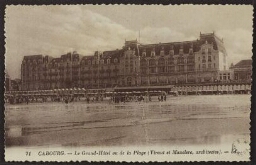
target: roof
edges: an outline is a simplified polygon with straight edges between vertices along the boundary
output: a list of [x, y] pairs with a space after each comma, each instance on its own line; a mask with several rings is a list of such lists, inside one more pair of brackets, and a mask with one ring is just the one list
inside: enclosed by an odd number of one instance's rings
[[[107, 51], [102, 52], [101, 58], [105, 59], [109, 58], [112, 59], [118, 58], [124, 54], [124, 51], [129, 50], [133, 50], [135, 51], [135, 55], [140, 55], [141, 57], [143, 52], [146, 52], [146, 56], [150, 56], [151, 55], [151, 51], [154, 50], [156, 55], [160, 55], [160, 52], [163, 50], [166, 55], [169, 54], [170, 50], [173, 50], [175, 55], [179, 54], [180, 48], [183, 48], [183, 53], [188, 54], [191, 47], [193, 50], [193, 52], [198, 52], [203, 44], [208, 43], [213, 45], [213, 49], [218, 50], [226, 54], [226, 51], [224, 45], [223, 40], [218, 37], [213, 33], [203, 33], [205, 34], [200, 33], [200, 35], [199, 39], [190, 41], [176, 42], [163, 43], [151, 44], [140, 44], [137, 40], [125, 41], [125, 44], [122, 49], [119, 49]], [[75, 52], [71, 53], [71, 52], [60, 56], [62, 57], [58, 58], [54, 58], [52, 59], [57, 59], [57, 61], [62, 60], [66, 61], [67, 60], [71, 60], [71, 58], [76, 58], [80, 60], [90, 59], [91, 60], [95, 58], [95, 55], [87, 56], [82, 56]], [[33, 55], [31, 56], [25, 56], [24, 59], [36, 59], [44, 57], [41, 55]], [[50, 58], [49, 61], [51, 60]]]
[[43, 55], [28, 55], [23, 57], [25, 58], [23, 59], [38, 59], [43, 58]]
[[123, 50], [117, 50], [119, 49], [115, 50], [109, 51], [104, 51], [103, 54], [102, 58], [119, 58], [120, 56], [123, 52]]
[[200, 38], [196, 40], [179, 42], [160, 43], [156, 44], [139, 44], [138, 42], [134, 41], [126, 41], [124, 49], [126, 49], [128, 48], [137, 50], [138, 48], [138, 51], [136, 51], [136, 54], [142, 55], [143, 52], [146, 52], [146, 56], [150, 56], [152, 50], [155, 50], [156, 55], [159, 55], [162, 49], [163, 50], [165, 54], [169, 54], [170, 50], [174, 50], [174, 54], [179, 54], [180, 47], [181, 48], [183, 48], [183, 52], [188, 55], [190, 47], [191, 48], [193, 48], [193, 52], [197, 52], [199, 51], [201, 46], [206, 43], [213, 44], [213, 49], [218, 50], [222, 52], [226, 53], [226, 51], [224, 45], [223, 40], [218, 37], [213, 33], [208, 33], [204, 34], [200, 34]]
[[232, 67], [230, 68], [238, 68], [247, 67], [251, 67], [252, 65], [252, 60], [250, 59], [246, 59], [248, 60], [242, 60], [236, 64]]

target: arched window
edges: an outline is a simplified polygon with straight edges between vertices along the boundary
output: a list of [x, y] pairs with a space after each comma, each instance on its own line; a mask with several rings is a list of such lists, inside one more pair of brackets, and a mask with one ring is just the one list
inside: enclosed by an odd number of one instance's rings
[[158, 65], [162, 65], [161, 66], [165, 65], [165, 59], [164, 58], [160, 58], [158, 61]]
[[147, 66], [147, 62], [146, 59], [142, 59], [141, 61], [141, 65], [142, 67], [146, 67]]
[[182, 57], [180, 57], [178, 61], [180, 64], [184, 63], [184, 58]]
[[150, 59], [149, 61], [149, 65], [152, 66], [156, 65], [156, 60], [154, 59]]
[[174, 59], [172, 58], [168, 58], [168, 65], [170, 65], [174, 64]]

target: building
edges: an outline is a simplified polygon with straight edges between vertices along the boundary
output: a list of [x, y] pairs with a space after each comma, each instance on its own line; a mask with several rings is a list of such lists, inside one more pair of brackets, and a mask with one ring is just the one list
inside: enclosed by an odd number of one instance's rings
[[5, 85], [5, 91], [7, 92], [11, 90], [11, 80], [9, 75], [6, 71], [5, 76], [5, 83], [4, 81]]
[[[148, 86], [159, 86], [181, 84], [190, 84], [213, 83], [223, 79], [223, 72], [228, 72], [227, 63], [227, 54], [224, 45], [223, 40], [218, 37], [213, 33], [200, 34], [199, 39], [191, 41], [150, 44], [141, 44], [136, 40], [130, 41], [126, 41], [122, 49], [101, 52], [97, 51], [92, 55], [88, 56], [83, 56], [75, 52], [63, 55], [59, 58], [53, 58], [49, 56], [35, 55], [29, 56], [25, 56], [22, 62], [21, 70], [22, 90], [33, 90], [48, 89], [80, 87], [87, 88], [102, 88]], [[229, 79], [233, 78], [230, 75]]]
[[232, 70], [234, 74], [234, 81], [237, 82], [244, 82], [251, 83], [252, 79], [252, 60], [250, 59], [246, 60], [242, 60], [236, 64], [230, 67], [231, 71]]
[[10, 91], [20, 91], [21, 89], [21, 79], [13, 79], [15, 80], [11, 80], [11, 86]]

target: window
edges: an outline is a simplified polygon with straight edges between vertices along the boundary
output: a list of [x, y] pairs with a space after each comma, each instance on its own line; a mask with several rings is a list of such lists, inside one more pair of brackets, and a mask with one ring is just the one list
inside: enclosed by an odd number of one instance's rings
[[190, 56], [189, 56], [187, 60], [187, 63], [194, 63], [194, 58]]
[[168, 60], [168, 64], [171, 65], [172, 65], [174, 61], [173, 58], [169, 58]]
[[215, 67], [215, 62], [214, 64], [214, 69]]
[[179, 58], [179, 63], [184, 63], [184, 58]]
[[208, 68], [211, 69], [211, 64], [208, 64]]
[[165, 65], [165, 61], [164, 58], [160, 58], [158, 61], [158, 65]]
[[146, 56], [146, 52], [144, 52], [143, 51], [142, 56]]
[[155, 56], [155, 52], [152, 51], [151, 54], [152, 57]]
[[206, 62], [205, 56], [203, 56], [202, 62]]
[[110, 59], [107, 59], [107, 64], [110, 64]]
[[169, 68], [168, 66], [168, 72], [174, 72], [175, 71], [175, 67], [174, 66], [170, 66]]
[[188, 65], [188, 66], [187, 70], [190, 71], [194, 71], [194, 66], [192, 65]]
[[193, 53], [193, 49], [191, 47], [189, 50], [189, 54], [192, 55]]
[[182, 72], [184, 71], [184, 66], [179, 66], [179, 71]]
[[209, 62], [213, 61], [211, 60], [211, 56], [208, 56], [208, 62]]
[[202, 52], [202, 54], [205, 54], [205, 49], [203, 47]]
[[165, 67], [159, 67], [159, 72], [161, 73], [165, 72]]
[[211, 50], [212, 52], [211, 48], [208, 48], [208, 54], [211, 54]]
[[149, 65], [154, 66], [156, 63], [155, 59], [150, 59], [149, 64]]
[[165, 53], [163, 47], [162, 50], [160, 52], [160, 56], [163, 56], [164, 54]]
[[198, 66], [199, 70], [202, 69], [200, 67], [200, 63]]
[[133, 68], [130, 68], [130, 72], [132, 73], [133, 72]]
[[200, 57], [198, 57], [198, 61], [200, 61]]
[[205, 68], [206, 70], [206, 65], [204, 63], [202, 66], [203, 71]]
[[150, 73], [156, 73], [156, 68], [154, 67], [152, 68], [150, 68]]
[[169, 55], [174, 55], [174, 51], [172, 50], [171, 49], [169, 53], [171, 54]]
[[141, 62], [141, 66], [143, 67], [147, 66], [147, 61], [144, 59], [142, 59]]
[[103, 59], [99, 62], [102, 64], [104, 64], [104, 59]]
[[142, 74], [146, 74], [146, 68], [142, 68], [141, 71], [142, 69]]
[[183, 53], [183, 49], [180, 49], [179, 52], [180, 55], [184, 54]]
[[96, 64], [95, 63], [94, 59], [93, 61], [92, 59], [92, 65]]
[[114, 60], [114, 63], [117, 63], [118, 61], [118, 59], [116, 57]]

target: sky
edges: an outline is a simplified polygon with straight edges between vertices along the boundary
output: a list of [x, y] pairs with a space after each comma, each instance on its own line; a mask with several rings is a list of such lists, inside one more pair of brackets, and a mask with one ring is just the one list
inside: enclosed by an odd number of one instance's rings
[[24, 56], [29, 55], [49, 55], [53, 57], [57, 57], [68, 52], [76, 51], [80, 54], [85, 55], [92, 55], [94, 51], [100, 51], [121, 49], [124, 44], [125, 40], [131, 40], [138, 39], [141, 43], [145, 44], [195, 40], [199, 38], [200, 32], [205, 33], [210, 33], [214, 31], [217, 36], [224, 39], [224, 44], [227, 51], [230, 63], [236, 63], [243, 59], [250, 59], [252, 55], [252, 30], [253, 7], [249, 5], [169, 5], [165, 6], [161, 5], [63, 5], [37, 6], [11, 5], [6, 8], [5, 22], [6, 50], [5, 58], [6, 70], [12, 79], [16, 78], [20, 78], [21, 63]]

